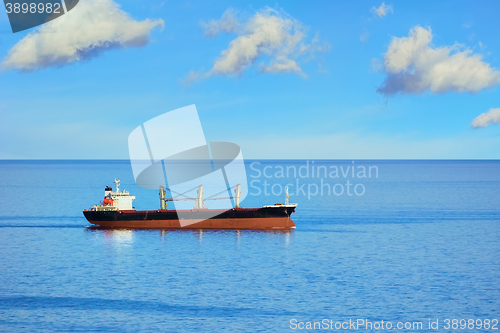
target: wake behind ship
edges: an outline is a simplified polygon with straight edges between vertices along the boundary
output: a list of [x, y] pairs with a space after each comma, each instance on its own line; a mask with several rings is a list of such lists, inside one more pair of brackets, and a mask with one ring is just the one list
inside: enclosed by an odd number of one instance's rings
[[287, 187], [285, 203], [265, 206], [261, 208], [240, 208], [240, 184], [235, 187], [235, 204], [231, 210], [221, 209], [204, 209], [203, 186], [199, 186], [196, 198], [192, 198], [195, 202], [194, 208], [190, 210], [167, 210], [167, 201], [173, 201], [177, 199], [165, 198], [165, 189], [160, 186], [160, 209], [156, 210], [136, 211], [131, 204], [135, 198], [126, 191], [119, 191], [119, 180], [115, 180], [116, 186], [116, 191], [112, 191], [112, 187], [106, 186], [103, 202], [82, 212], [89, 222], [100, 227], [124, 228], [161, 229], [242, 229], [265, 230], [287, 230], [295, 228], [295, 223], [291, 220], [291, 216], [298, 204], [292, 204], [288, 203], [289, 196]]

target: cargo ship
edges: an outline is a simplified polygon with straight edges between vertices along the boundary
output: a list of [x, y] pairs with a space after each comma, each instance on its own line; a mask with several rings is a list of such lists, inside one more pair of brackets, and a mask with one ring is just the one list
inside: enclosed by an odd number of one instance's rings
[[230, 209], [206, 209], [203, 197], [203, 185], [199, 186], [196, 198], [184, 199], [179, 200], [194, 200], [195, 204], [192, 210], [167, 210], [167, 203], [176, 199], [164, 197], [166, 192], [164, 187], [159, 187], [160, 208], [156, 210], [135, 210], [132, 203], [135, 198], [126, 191], [119, 191], [120, 180], [115, 180], [116, 188], [114, 192], [110, 186], [105, 186], [104, 199], [101, 203], [83, 211], [84, 216], [90, 223], [100, 227], [115, 228], [156, 229], [226, 229], [275, 230], [287, 230], [295, 228], [295, 223], [291, 220], [291, 216], [298, 204], [289, 203], [288, 187], [286, 187], [285, 204], [266, 205], [261, 208], [240, 208], [241, 186], [237, 185], [234, 191], [235, 195], [226, 199], [234, 199], [234, 207]]

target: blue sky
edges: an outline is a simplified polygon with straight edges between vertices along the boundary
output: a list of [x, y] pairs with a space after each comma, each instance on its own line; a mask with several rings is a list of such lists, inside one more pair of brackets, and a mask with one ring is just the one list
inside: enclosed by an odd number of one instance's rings
[[[500, 1], [448, 1], [432, 2], [386, 1], [386, 15], [379, 16], [372, 8], [380, 8], [382, 1], [289, 1], [279, 2], [195, 1], [115, 1], [134, 21], [150, 20], [146, 29], [147, 42], [117, 40], [98, 26], [84, 35], [73, 25], [50, 26], [51, 31], [39, 31], [50, 24], [13, 35], [5, 11], [0, 14], [0, 53], [3, 65], [0, 75], [0, 159], [57, 159], [128, 159], [127, 137], [135, 127], [162, 113], [195, 103], [208, 141], [227, 141], [240, 144], [244, 158], [371, 159], [381, 158], [412, 159], [500, 159], [500, 125], [491, 120], [488, 126], [473, 128], [470, 123], [479, 115], [500, 107], [499, 73], [500, 65], [499, 21]], [[236, 38], [248, 36], [251, 23], [258, 13], [289, 22], [303, 34], [295, 51], [262, 51], [242, 69], [223, 73], [211, 69]], [[78, 43], [88, 37], [114, 40], [79, 60], [54, 62], [25, 71], [19, 66], [23, 57], [39, 52], [36, 47], [12, 51], [30, 33], [44, 40], [49, 53], [65, 48], [64, 39], [59, 37], [65, 27], [65, 33], [74, 28]], [[437, 75], [428, 86], [401, 85], [393, 96], [377, 92], [399, 59], [388, 60], [386, 55], [391, 46], [404, 53], [406, 45], [392, 43], [409, 37], [413, 28], [420, 37], [433, 36], [425, 51], [418, 49], [411, 57], [420, 59], [409, 67], [408, 72]], [[227, 9], [240, 28], [209, 37], [205, 36], [204, 24], [213, 20], [217, 26]], [[461, 52], [471, 63], [456, 62], [432, 63], [432, 51], [451, 47], [450, 57]], [[282, 60], [283, 53], [297, 66], [268, 73], [262, 69]], [[488, 73], [476, 76], [477, 63], [490, 68]], [[189, 72], [197, 73], [199, 80], [186, 84]], [[117, 31], [133, 30], [126, 21]], [[309, 51], [301, 54], [297, 49], [304, 44]], [[462, 79], [466, 82], [462, 88], [453, 85]], [[82, 1], [71, 13], [85, 7]], [[442, 76], [452, 79], [442, 84]]]

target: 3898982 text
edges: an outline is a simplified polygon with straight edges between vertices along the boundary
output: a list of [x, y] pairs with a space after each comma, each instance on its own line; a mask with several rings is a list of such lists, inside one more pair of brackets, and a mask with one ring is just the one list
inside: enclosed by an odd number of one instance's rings
[[498, 330], [498, 319], [446, 319], [442, 322], [444, 322], [444, 329], [479, 329], [494, 330]]
[[52, 3], [48, 2], [46, 3], [5, 3], [7, 13], [9, 14], [13, 13], [17, 14], [22, 13], [26, 14], [30, 13], [33, 14], [37, 13], [40, 14], [45, 13], [52, 14], [50, 13], [58, 14], [62, 13], [61, 2], [56, 2]]

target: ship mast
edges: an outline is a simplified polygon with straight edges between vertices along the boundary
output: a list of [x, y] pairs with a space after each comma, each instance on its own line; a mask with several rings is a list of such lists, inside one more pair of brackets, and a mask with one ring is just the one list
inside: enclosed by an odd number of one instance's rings
[[240, 204], [241, 190], [241, 186], [242, 185], [238, 184], [234, 192], [235, 192], [235, 208], [240, 208]]
[[204, 208], [203, 195], [203, 185], [200, 185], [197, 192], [197, 196], [196, 203], [194, 208], [196, 209], [200, 209]]
[[288, 192], [288, 186], [285, 187], [286, 192], [285, 205], [289, 205], [289, 198], [290, 196]]
[[159, 189], [160, 201], [160, 209], [164, 210], [166, 209], [165, 192], [165, 188], [162, 186], [161, 185]]

